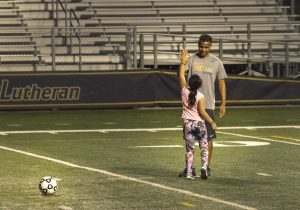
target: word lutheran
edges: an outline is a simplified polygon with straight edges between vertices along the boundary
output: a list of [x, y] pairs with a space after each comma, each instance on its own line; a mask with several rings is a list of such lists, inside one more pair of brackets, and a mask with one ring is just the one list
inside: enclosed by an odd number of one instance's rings
[[76, 101], [80, 99], [80, 94], [81, 90], [80, 87], [76, 86], [64, 87], [41, 87], [37, 84], [31, 84], [27, 85], [24, 87], [16, 87], [12, 85], [10, 85], [10, 81], [5, 79], [1, 80], [0, 87], [0, 101], [10, 101], [14, 102], [19, 101], [25, 101], [23, 102], [30, 101], [67, 101], [71, 100], [72, 101], [76, 100]]

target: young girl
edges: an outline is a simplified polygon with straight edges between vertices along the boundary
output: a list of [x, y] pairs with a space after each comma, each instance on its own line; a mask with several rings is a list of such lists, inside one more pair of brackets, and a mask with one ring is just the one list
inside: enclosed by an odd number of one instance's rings
[[201, 78], [197, 75], [192, 75], [189, 80], [187, 86], [185, 76], [185, 66], [188, 57], [185, 49], [183, 49], [181, 53], [180, 60], [181, 61], [179, 71], [179, 84], [181, 89], [181, 93], [183, 109], [182, 117], [183, 121], [183, 137], [185, 141], [186, 147], [186, 179], [194, 179], [194, 176], [192, 174], [192, 170], [194, 155], [195, 141], [198, 140], [201, 153], [201, 179], [208, 179], [207, 171], [208, 159], [208, 151], [207, 132], [206, 127], [204, 121], [205, 120], [211, 124], [213, 129], [216, 130], [217, 127], [215, 123], [209, 116], [205, 110], [205, 100], [203, 94], [198, 91], [202, 84]]

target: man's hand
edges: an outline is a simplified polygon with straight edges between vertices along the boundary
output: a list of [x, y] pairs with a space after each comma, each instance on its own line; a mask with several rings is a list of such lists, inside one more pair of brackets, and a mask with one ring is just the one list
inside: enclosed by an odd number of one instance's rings
[[226, 80], [223, 79], [219, 80], [219, 88], [221, 99], [220, 109], [220, 113], [219, 118], [223, 118], [221, 117], [225, 116], [226, 109], [225, 104], [226, 106], [226, 86], [225, 81]]
[[225, 116], [226, 110], [225, 104], [221, 104], [220, 107], [220, 113], [219, 118], [223, 118], [221, 117]]

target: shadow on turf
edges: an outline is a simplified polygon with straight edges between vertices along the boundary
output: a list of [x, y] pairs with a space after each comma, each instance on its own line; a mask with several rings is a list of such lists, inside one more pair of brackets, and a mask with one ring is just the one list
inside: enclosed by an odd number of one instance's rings
[[272, 185], [275, 183], [271, 180], [258, 180], [257, 178], [255, 179], [246, 179], [232, 178], [214, 177], [212, 178], [211, 178], [214, 183], [216, 183], [224, 185], [237, 186], [241, 186], [246, 187], [246, 185]]

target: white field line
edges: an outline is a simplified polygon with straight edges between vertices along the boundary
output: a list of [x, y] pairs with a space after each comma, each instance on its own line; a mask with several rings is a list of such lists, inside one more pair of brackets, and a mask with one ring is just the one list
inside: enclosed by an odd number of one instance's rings
[[[217, 141], [215, 142], [214, 143], [214, 147], [242, 147], [246, 146], [250, 147], [255, 146], [263, 146], [271, 144], [269, 142], [251, 141]], [[182, 145], [149, 145], [145, 146], [129, 146], [129, 148], [180, 148], [185, 147]], [[194, 144], [197, 146], [199, 146], [199, 143], [197, 142]], [[221, 144], [223, 143], [232, 143], [230, 144]]]
[[262, 173], [256, 173], [257, 175], [264, 176], [274, 176], [272, 174]]
[[218, 127], [218, 130], [227, 130], [244, 129], [252, 129], [250, 130], [255, 129], [272, 129], [289, 128], [293, 128], [300, 129], [300, 125], [279, 125], [277, 126], [237, 126], [229, 127], [231, 126], [225, 127]]
[[138, 179], [133, 177], [126, 176], [114, 173], [107, 171], [94, 168], [77, 165], [72, 163], [52, 158], [28, 152], [7, 147], [1, 146], [0, 145], [0, 149], [1, 149], [14, 152], [33, 157], [50, 161], [64, 165], [71, 167], [82, 169], [99, 173], [107, 175], [111, 177], [121, 178], [121, 179], [139, 183], [166, 190], [195, 197], [212, 201], [218, 203], [219, 203], [233, 207], [249, 210], [255, 210], [257, 209], [251, 207], [232, 202], [223, 200], [216, 198], [211, 197], [189, 191], [176, 188], [170, 187], [152, 182]]
[[180, 145], [148, 145], [146, 146], [131, 146], [128, 148], [181, 148], [185, 146]]
[[268, 141], [282, 143], [296, 145], [300, 146], [300, 144], [298, 143], [289, 142], [285, 141], [276, 140], [263, 137], [252, 136], [239, 134], [234, 133], [222, 132], [218, 131], [217, 133], [219, 133], [229, 135], [241, 137], [246, 138], [256, 139]]
[[[182, 130], [182, 128], [176, 127], [174, 128], [144, 128], [124, 129], [95, 129], [75, 130], [38, 130], [10, 131], [0, 131], [0, 135], [17, 134], [26, 134], [47, 133], [56, 134], [61, 133], [71, 133], [92, 132], [98, 132], [102, 133], [113, 132], [137, 132], [141, 131], [146, 132], [169, 131], [173, 131]], [[300, 125], [282, 125], [280, 126], [248, 126], [228, 127], [218, 127], [218, 130], [225, 130], [246, 129], [251, 129], [249, 130], [256, 129], [272, 129], [289, 128], [293, 128], [300, 129]]]

